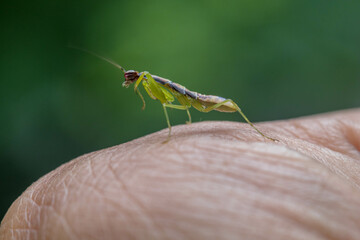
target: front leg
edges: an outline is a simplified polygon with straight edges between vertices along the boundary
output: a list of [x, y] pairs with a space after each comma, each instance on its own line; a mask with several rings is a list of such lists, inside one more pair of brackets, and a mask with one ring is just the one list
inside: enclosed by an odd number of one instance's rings
[[143, 79], [145, 74], [146, 73], [142, 73], [136, 82], [134, 88], [135, 93], [140, 97], [143, 103], [142, 110], [144, 110], [146, 105], [145, 102], [145, 101], [139, 89], [138, 90], [138, 86]]
[[136, 91], [138, 87], [138, 86], [143, 79], [146, 73], [147, 72], [142, 72], [140, 76], [136, 82], [135, 81], [134, 89], [135, 93]]

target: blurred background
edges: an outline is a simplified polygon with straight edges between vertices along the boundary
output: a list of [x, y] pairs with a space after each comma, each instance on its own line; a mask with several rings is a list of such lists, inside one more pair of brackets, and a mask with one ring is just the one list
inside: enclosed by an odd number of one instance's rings
[[[253, 122], [290, 118], [360, 106], [360, 1], [260, 0], [244, 0], [170, 1], [166, 0], [146, 1], [137, 0], [125, 1], [35, 1], [10, 1], [1, 7], [0, 84], [0, 216], [1, 219], [11, 204], [32, 182], [62, 164], [83, 154], [116, 145], [167, 128], [161, 104], [146, 97], [147, 107], [143, 112], [141, 102], [131, 89], [122, 88], [123, 74], [111, 65], [88, 54], [67, 47], [71, 44], [89, 49], [114, 60], [126, 69], [147, 70], [154, 74], [168, 78], [198, 92], [217, 95], [235, 100]], [[213, 112], [206, 114], [191, 110], [193, 121], [223, 120], [243, 121], [239, 115]], [[169, 110], [172, 125], [183, 124], [188, 119], [184, 111]]]

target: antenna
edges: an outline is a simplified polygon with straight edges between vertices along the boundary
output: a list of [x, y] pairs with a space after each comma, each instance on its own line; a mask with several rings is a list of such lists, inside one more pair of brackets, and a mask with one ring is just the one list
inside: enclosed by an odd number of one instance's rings
[[104, 57], [94, 52], [90, 51], [89, 50], [78, 47], [76, 46], [70, 45], [67, 47], [79, 50], [85, 52], [101, 59], [108, 62], [109, 63], [118, 68], [124, 73], [127, 71], [121, 66], [110, 59]]

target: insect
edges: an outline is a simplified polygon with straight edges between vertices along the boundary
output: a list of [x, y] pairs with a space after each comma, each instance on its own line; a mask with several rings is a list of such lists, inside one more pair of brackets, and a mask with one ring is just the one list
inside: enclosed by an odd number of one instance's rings
[[[274, 141], [278, 141], [264, 134], [254, 126], [233, 100], [224, 98], [217, 96], [201, 94], [190, 90], [179, 84], [158, 76], [153, 75], [146, 71], [140, 72], [132, 70], [126, 70], [121, 66], [109, 59], [87, 50], [72, 46], [72, 47], [89, 53], [107, 62], [120, 69], [124, 74], [125, 80], [121, 86], [128, 88], [131, 84], [134, 84], [134, 90], [140, 97], [143, 103], [142, 109], [145, 109], [145, 102], [144, 98], [139, 90], [139, 86], [141, 82], [149, 97], [150, 96], [152, 99], [161, 101], [169, 131], [168, 132], [168, 136], [166, 142], [171, 138], [171, 126], [167, 111], [167, 108], [172, 108], [186, 111], [189, 119], [187, 123], [191, 124], [191, 116], [189, 110], [192, 107], [201, 112], [205, 112], [206, 113], [214, 110], [222, 112], [238, 112], [252, 128], [265, 138]], [[180, 105], [173, 104], [176, 98], [180, 104]]]

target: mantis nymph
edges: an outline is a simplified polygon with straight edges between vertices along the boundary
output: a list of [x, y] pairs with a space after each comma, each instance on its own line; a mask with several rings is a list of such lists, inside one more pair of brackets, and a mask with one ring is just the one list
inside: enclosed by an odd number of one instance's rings
[[[128, 87], [134, 83], [134, 90], [140, 97], [143, 103], [143, 110], [145, 107], [145, 101], [138, 88], [140, 83], [141, 83], [148, 94], [152, 99], [161, 101], [169, 130], [166, 142], [171, 138], [171, 126], [166, 108], [172, 108], [186, 111], [189, 119], [187, 123], [191, 123], [191, 116], [189, 110], [189, 108], [193, 107], [199, 111], [207, 113], [214, 110], [222, 112], [239, 112], [240, 114], [250, 126], [265, 138], [274, 141], [278, 141], [264, 134], [253, 125], [233, 100], [224, 98], [217, 96], [201, 94], [187, 89], [181, 85], [164, 78], [151, 74], [147, 71], [139, 72], [132, 70], [127, 71], [122, 67], [109, 59], [103, 57], [90, 51], [74, 47], [80, 50], [87, 52], [108, 62], [121, 70], [124, 74], [125, 80], [122, 85], [124, 87]], [[173, 104], [175, 97], [181, 105]]]

